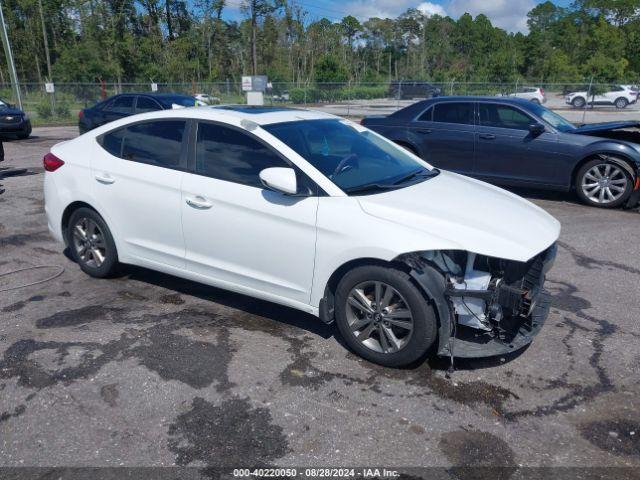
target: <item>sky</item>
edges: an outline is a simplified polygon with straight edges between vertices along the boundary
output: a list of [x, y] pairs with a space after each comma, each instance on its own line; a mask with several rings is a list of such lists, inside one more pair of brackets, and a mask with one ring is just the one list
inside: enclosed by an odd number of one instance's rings
[[[428, 1], [414, 0], [296, 0], [297, 4], [303, 7], [308, 12], [310, 19], [325, 17], [334, 21], [339, 21], [343, 16], [352, 15], [362, 20], [375, 16], [382, 18], [394, 18], [401, 14], [409, 8], [417, 8], [428, 14], [447, 15], [457, 19], [461, 15], [467, 12], [474, 16], [483, 13], [491, 20], [492, 24], [511, 32], [527, 32], [526, 15], [536, 4], [543, 2], [532, 0], [432, 0]], [[238, 6], [242, 0], [229, 0], [227, 6], [229, 16], [233, 18], [239, 16]], [[562, 6], [567, 6], [572, 0], [554, 0], [553, 3]]]

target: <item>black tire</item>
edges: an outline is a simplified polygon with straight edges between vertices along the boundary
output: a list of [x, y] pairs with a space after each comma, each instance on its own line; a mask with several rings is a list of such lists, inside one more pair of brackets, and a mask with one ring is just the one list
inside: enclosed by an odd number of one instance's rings
[[[601, 208], [615, 208], [619, 207], [625, 203], [633, 191], [633, 180], [627, 171], [618, 164], [604, 158], [596, 158], [583, 164], [576, 174], [574, 187], [577, 195], [582, 202], [590, 206]], [[591, 187], [582, 187], [585, 185], [595, 185], [598, 181], [592, 179], [593, 175], [587, 178], [587, 174], [595, 168], [602, 170], [606, 169], [607, 164], [612, 172], [620, 172], [608, 177], [615, 186], [608, 191], [614, 192], [614, 188], [624, 188], [622, 192], [615, 191], [615, 195], [621, 194], [613, 200], [598, 201], [599, 194], [599, 190], [592, 193]], [[622, 184], [622, 178], [627, 182]]]
[[[409, 275], [399, 270], [389, 267], [371, 265], [367, 266], [357, 267], [347, 273], [340, 281], [336, 290], [336, 323], [342, 337], [351, 349], [360, 356], [372, 362], [388, 367], [400, 367], [409, 365], [423, 358], [436, 339], [437, 335], [437, 320], [434, 310], [423, 294], [411, 281]], [[353, 288], [371, 282], [380, 282], [392, 288], [398, 296], [394, 296], [396, 303], [390, 305], [394, 308], [402, 303], [406, 304], [402, 308], [407, 307], [411, 315], [412, 330], [404, 345], [396, 351], [383, 352], [374, 350], [358, 340], [350, 325], [349, 316], [354, 317], [356, 309], [362, 314], [362, 318], [354, 321], [367, 321], [363, 312], [349, 305], [348, 300]], [[382, 346], [382, 342], [378, 341], [378, 333], [382, 334], [380, 325], [366, 339]], [[385, 324], [401, 336], [405, 330]], [[385, 323], [380, 313], [376, 323]], [[368, 325], [361, 328], [365, 330], [374, 323], [372, 319]]]
[[586, 100], [582, 97], [577, 97], [573, 99], [571, 103], [572, 103], [573, 107], [578, 108], [584, 108], [584, 107], [586, 104]]
[[[67, 230], [67, 243], [73, 258], [84, 272], [93, 277], [100, 278], [111, 277], [117, 273], [119, 265], [116, 246], [111, 233], [105, 221], [97, 212], [89, 208], [81, 207], [73, 212], [69, 219]], [[85, 244], [84, 255], [79, 245], [82, 241], [79, 234], [74, 234], [76, 227], [84, 228], [86, 241], [93, 240], [92, 245]], [[104, 258], [100, 263], [96, 260], [100, 255]], [[95, 250], [99, 251], [97, 255], [90, 252]], [[91, 225], [95, 225], [96, 229], [92, 229]], [[99, 237], [101, 241], [97, 242]]]
[[619, 97], [621, 98], [616, 99], [614, 103], [614, 104], [617, 109], [625, 109], [628, 105], [629, 103], [627, 99], [623, 97]]

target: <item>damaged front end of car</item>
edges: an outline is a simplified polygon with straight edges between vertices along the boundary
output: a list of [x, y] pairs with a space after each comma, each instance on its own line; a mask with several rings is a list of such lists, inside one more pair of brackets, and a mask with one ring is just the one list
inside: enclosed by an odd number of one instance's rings
[[550, 302], [549, 294], [544, 288], [545, 277], [555, 259], [557, 247], [555, 243], [526, 262], [521, 262], [491, 257], [459, 250], [414, 252], [402, 255], [395, 259], [410, 267], [412, 276], [420, 285], [431, 300], [439, 318], [439, 337], [437, 351], [438, 355], [462, 358], [475, 358], [502, 355], [515, 351], [527, 345], [540, 330], [548, 315]]

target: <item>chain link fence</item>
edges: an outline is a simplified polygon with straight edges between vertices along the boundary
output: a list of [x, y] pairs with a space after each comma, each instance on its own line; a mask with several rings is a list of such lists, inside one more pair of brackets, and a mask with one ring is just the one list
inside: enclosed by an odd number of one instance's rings
[[[608, 84], [571, 83], [477, 82], [455, 82], [437, 83], [404, 80], [372, 83], [358, 82], [301, 84], [282, 82], [273, 82], [265, 93], [265, 104], [270, 105], [286, 104], [313, 107], [321, 107], [340, 115], [352, 116], [375, 113], [388, 114], [413, 102], [433, 95], [474, 95], [489, 96], [512, 95], [524, 96], [536, 87], [544, 89], [547, 105], [553, 109], [571, 108], [565, 101], [565, 94], [592, 89], [606, 90], [612, 86]], [[220, 82], [159, 83], [153, 85], [149, 83], [119, 83], [109, 82], [87, 83], [55, 83], [55, 93], [46, 93], [45, 83], [26, 83], [20, 85], [23, 108], [34, 120], [34, 124], [75, 122], [79, 110], [118, 93], [150, 93], [154, 87], [158, 93], [178, 93], [192, 95], [207, 94], [212, 104], [242, 104], [247, 102], [239, 81]], [[14, 92], [10, 84], [0, 84], [0, 98], [11, 103], [16, 103]], [[621, 84], [633, 84], [637, 82], [629, 81]]]

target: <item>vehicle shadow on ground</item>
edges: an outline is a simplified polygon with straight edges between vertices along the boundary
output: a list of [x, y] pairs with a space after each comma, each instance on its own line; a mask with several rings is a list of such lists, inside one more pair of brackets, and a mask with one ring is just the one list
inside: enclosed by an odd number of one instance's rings
[[326, 339], [334, 335], [334, 326], [325, 324], [318, 318], [310, 314], [291, 308], [245, 295], [221, 289], [136, 266], [125, 266], [122, 277], [172, 290], [178, 293], [191, 296], [227, 307], [239, 310], [249, 314], [258, 316], [307, 331]]
[[[297, 328], [318, 336], [326, 340], [332, 337], [344, 348], [353, 355], [357, 355], [347, 344], [334, 323], [327, 325], [318, 318], [310, 314], [288, 307], [242, 294], [233, 292], [137, 266], [125, 265], [122, 269], [119, 279], [124, 280], [133, 280], [173, 291], [177, 293], [194, 297], [263, 318], [267, 321], [271, 321]], [[472, 359], [462, 358], [456, 358], [454, 362], [455, 370], [476, 370], [491, 368], [509, 363], [519, 357], [528, 349], [529, 345], [519, 350], [502, 356]], [[396, 368], [396, 370], [415, 370], [426, 366], [430, 369], [436, 371], [448, 371], [451, 365], [449, 357], [437, 357], [433, 348], [427, 354], [417, 361], [404, 367]], [[68, 247], [62, 252], [69, 260], [74, 261]]]

